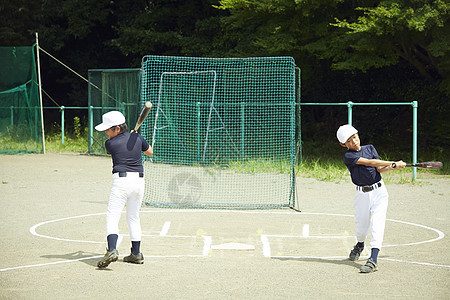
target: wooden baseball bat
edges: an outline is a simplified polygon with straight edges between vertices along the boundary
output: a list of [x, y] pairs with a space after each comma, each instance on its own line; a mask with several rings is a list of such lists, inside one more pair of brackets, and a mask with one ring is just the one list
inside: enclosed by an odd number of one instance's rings
[[144, 106], [141, 111], [138, 117], [136, 124], [134, 128], [131, 132], [137, 132], [140, 127], [141, 126], [148, 115], [152, 107], [152, 103], [148, 101], [146, 102], [145, 102]]
[[441, 169], [443, 165], [442, 162], [437, 161], [433, 161], [431, 162], [425, 162], [409, 164], [406, 164], [406, 167], [415, 167], [427, 169]]

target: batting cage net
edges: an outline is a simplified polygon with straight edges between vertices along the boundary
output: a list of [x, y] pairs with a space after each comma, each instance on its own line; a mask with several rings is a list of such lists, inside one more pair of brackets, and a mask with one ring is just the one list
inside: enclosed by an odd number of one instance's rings
[[43, 143], [41, 113], [35, 57], [34, 47], [0, 47], [0, 153], [10, 154], [33, 153], [43, 153], [44, 149]]
[[292, 57], [238, 58], [208, 58], [145, 56], [142, 63], [142, 102], [152, 101], [153, 109], [141, 128], [141, 134], [155, 149], [152, 158], [144, 157], [146, 184], [145, 202], [148, 206], [186, 208], [275, 208], [293, 206], [295, 199], [295, 138], [296, 66]]
[[130, 128], [134, 125], [133, 121], [137, 118], [139, 107], [138, 107], [140, 96], [140, 85], [141, 75], [140, 69], [90, 69], [88, 72], [89, 83], [88, 88], [89, 127], [89, 154], [106, 155], [105, 142], [108, 138], [105, 133], [94, 130], [94, 126], [102, 122], [102, 115], [107, 112], [114, 110], [121, 111], [124, 115]]

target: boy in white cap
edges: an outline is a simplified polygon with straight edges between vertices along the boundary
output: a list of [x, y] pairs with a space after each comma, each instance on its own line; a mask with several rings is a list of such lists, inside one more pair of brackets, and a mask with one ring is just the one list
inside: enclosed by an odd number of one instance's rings
[[352, 125], [348, 124], [338, 127], [337, 136], [341, 146], [349, 148], [344, 155], [344, 162], [351, 174], [352, 181], [356, 186], [356, 193], [354, 199], [356, 234], [357, 243], [350, 252], [349, 259], [353, 261], [358, 260], [364, 248], [364, 242], [370, 230], [371, 236], [371, 255], [367, 262], [359, 269], [363, 273], [369, 273], [377, 271], [377, 257], [382, 245], [384, 233], [388, 200], [388, 192], [382, 180], [380, 173], [403, 168], [407, 165], [402, 161], [386, 161], [380, 160], [377, 152], [373, 145], [367, 145], [361, 146], [358, 132]]
[[130, 255], [123, 258], [125, 262], [140, 264], [144, 263], [144, 257], [140, 251], [141, 235], [141, 229], [139, 212], [144, 194], [145, 185], [141, 152], [150, 157], [153, 153], [152, 148], [145, 140], [142, 136], [135, 132], [129, 133], [125, 118], [121, 112], [117, 111], [112, 111], [102, 115], [102, 123], [95, 127], [96, 130], [105, 132], [109, 138], [105, 143], [106, 152], [111, 154], [113, 163], [113, 182], [109, 198], [106, 219], [106, 227], [108, 247], [107, 252], [103, 258], [96, 264], [100, 268], [106, 268], [110, 263], [118, 260], [119, 254], [117, 248], [116, 250], [119, 231], [118, 226], [121, 214], [126, 203], [127, 207], [127, 222], [132, 246]]

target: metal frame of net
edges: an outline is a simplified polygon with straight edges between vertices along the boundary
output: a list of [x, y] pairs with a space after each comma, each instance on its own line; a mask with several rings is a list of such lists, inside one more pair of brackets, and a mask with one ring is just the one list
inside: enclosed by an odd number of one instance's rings
[[292, 57], [218, 58], [207, 58], [152, 56], [144, 56], [142, 63], [141, 104], [147, 101], [153, 102], [153, 109], [141, 128], [141, 134], [155, 149], [152, 158], [144, 157], [144, 167], [146, 175], [146, 193], [143, 200], [148, 206], [183, 208], [268, 208], [293, 207], [295, 199], [296, 117], [296, 65]]

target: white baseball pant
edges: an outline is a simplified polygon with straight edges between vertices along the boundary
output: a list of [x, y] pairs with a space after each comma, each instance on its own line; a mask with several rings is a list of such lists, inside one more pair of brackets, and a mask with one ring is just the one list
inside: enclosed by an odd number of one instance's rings
[[364, 242], [370, 230], [371, 238], [370, 244], [371, 248], [376, 248], [381, 249], [383, 240], [386, 220], [386, 216], [388, 204], [388, 193], [383, 181], [381, 181], [382, 185], [381, 186], [369, 192], [364, 192], [360, 190], [357, 190], [354, 198], [356, 237], [358, 242]]
[[113, 173], [113, 182], [108, 203], [106, 218], [106, 228], [107, 236], [111, 234], [119, 234], [119, 227], [118, 227], [121, 214], [125, 205], [127, 206], [126, 212], [127, 218], [127, 222], [131, 241], [141, 241], [141, 237], [142, 233], [141, 229], [139, 213], [144, 194], [145, 184], [144, 178], [139, 176], [139, 172], [127, 172], [127, 177], [119, 177], [118, 173]]

